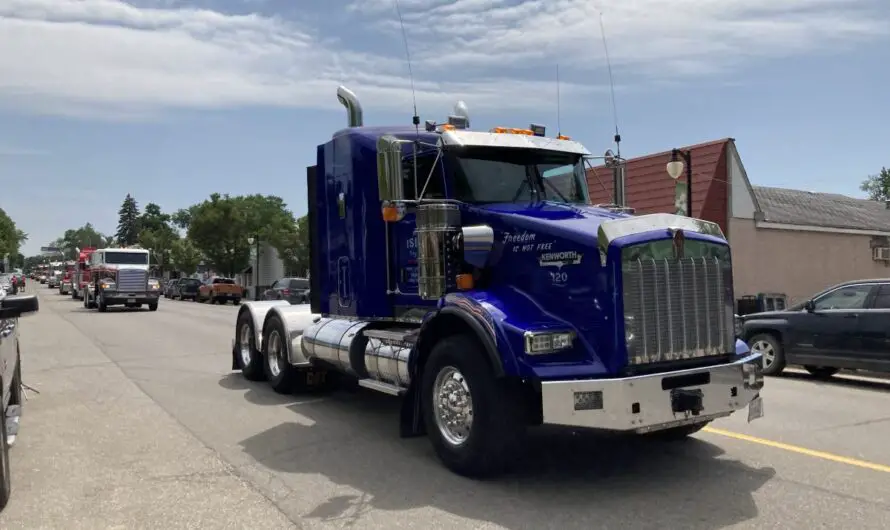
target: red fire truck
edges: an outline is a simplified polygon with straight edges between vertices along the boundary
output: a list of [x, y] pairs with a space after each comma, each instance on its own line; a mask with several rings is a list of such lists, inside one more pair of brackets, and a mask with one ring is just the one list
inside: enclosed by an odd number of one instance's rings
[[72, 298], [77, 299], [83, 299], [84, 293], [91, 280], [91, 273], [89, 263], [91, 254], [96, 251], [96, 247], [87, 247], [83, 249], [77, 249], [79, 255], [78, 256], [76, 267], [73, 273], [72, 290]]

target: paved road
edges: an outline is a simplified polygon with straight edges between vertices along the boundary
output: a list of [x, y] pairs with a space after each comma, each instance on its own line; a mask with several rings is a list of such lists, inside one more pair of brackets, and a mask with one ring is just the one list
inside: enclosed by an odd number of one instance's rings
[[817, 383], [800, 376], [767, 380], [765, 418], [749, 425], [740, 416], [724, 420], [687, 443], [658, 444], [584, 434], [545, 432], [535, 436], [523, 472], [495, 481], [473, 482], [450, 474], [439, 465], [425, 439], [401, 440], [397, 434], [397, 406], [390, 398], [362, 391], [321, 396], [280, 397], [261, 384], [249, 384], [228, 369], [235, 308], [164, 300], [158, 312], [86, 312], [77, 303], [41, 288], [42, 312], [22, 321], [24, 380], [41, 393], [30, 393], [19, 441], [13, 450], [14, 498], [0, 520], [2, 529], [201, 528], [416, 528], [601, 529], [832, 528], [887, 529], [890, 525], [890, 384], [860, 382]]

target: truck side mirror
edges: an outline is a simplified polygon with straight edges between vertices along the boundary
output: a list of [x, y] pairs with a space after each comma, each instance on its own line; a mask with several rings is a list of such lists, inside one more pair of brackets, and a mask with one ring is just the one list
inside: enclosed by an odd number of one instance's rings
[[14, 295], [7, 296], [0, 301], [0, 318], [17, 318], [27, 314], [38, 311], [39, 307], [39, 302], [36, 295]]
[[804, 309], [808, 312], [814, 312], [816, 308], [815, 302], [813, 300], [809, 300], [804, 304]]
[[377, 149], [378, 183], [380, 201], [395, 201], [404, 200], [403, 178], [402, 171], [402, 145], [407, 142], [390, 135], [385, 135], [378, 139]]

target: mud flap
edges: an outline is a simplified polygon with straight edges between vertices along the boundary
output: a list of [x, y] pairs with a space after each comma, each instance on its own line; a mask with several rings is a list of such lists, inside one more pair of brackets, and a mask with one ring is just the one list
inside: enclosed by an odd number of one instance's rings
[[400, 423], [400, 437], [405, 438], [424, 436], [426, 433], [425, 426], [422, 415], [422, 409], [421, 394], [418, 389], [420, 385], [412, 384], [401, 400]]
[[232, 351], [231, 349], [232, 357], [232, 370], [239, 370], [239, 368], [237, 360], [237, 356], [238, 354], [236, 342], [234, 339], [232, 342]]

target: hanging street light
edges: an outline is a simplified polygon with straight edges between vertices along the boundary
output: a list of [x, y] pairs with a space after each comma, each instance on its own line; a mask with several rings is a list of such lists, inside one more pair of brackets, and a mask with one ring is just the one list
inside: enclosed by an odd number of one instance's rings
[[[666, 170], [669, 176], [677, 182], [675, 190], [675, 213], [679, 215], [692, 216], [692, 162], [691, 151], [683, 151], [676, 148], [672, 150], [670, 161], [666, 165]], [[686, 173], [686, 179], [685, 183], [678, 179], [683, 173], [685, 167]]]

